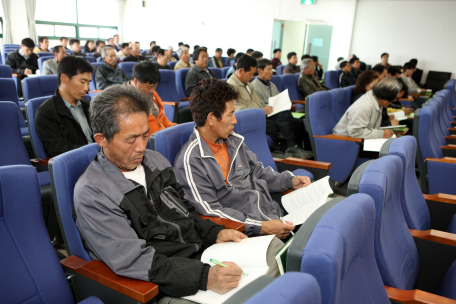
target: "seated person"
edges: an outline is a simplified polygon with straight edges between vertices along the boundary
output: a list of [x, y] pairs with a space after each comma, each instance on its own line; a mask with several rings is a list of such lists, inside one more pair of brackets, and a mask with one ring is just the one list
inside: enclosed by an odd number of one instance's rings
[[81, 47], [80, 40], [75, 38], [76, 39], [71, 39], [69, 43], [70, 43], [70, 47], [72, 51], [70, 54], [74, 56], [85, 56], [87, 55], [82, 52], [81, 51]]
[[378, 84], [379, 80], [379, 74], [376, 72], [372, 70], [366, 70], [368, 71], [363, 71], [359, 76], [356, 82], [354, 90], [353, 89], [351, 104], [352, 104], [367, 92], [369, 91]]
[[301, 71], [299, 66], [297, 66], [297, 56], [295, 52], [291, 52], [287, 54], [288, 64], [283, 67], [282, 75], [283, 74], [295, 74], [300, 72]]
[[83, 146], [93, 142], [92, 132], [89, 115], [89, 109], [90, 101], [82, 99], [89, 89], [89, 84], [92, 78], [93, 67], [88, 61], [83, 58], [74, 56], [66, 56], [60, 60], [57, 76], [59, 87], [54, 95], [37, 108], [35, 125], [36, 131], [42, 143], [47, 157], [54, 157], [66, 152]]
[[382, 119], [382, 109], [388, 107], [391, 102], [396, 99], [401, 87], [395, 78], [386, 78], [381, 81], [371, 90], [366, 93], [354, 103], [350, 106], [333, 129], [333, 134], [343, 136], [348, 136], [356, 138], [368, 139], [383, 138], [390, 138], [394, 133], [388, 129], [380, 130]]
[[257, 236], [263, 234], [273, 234], [279, 238], [286, 238], [295, 227], [292, 223], [284, 223], [279, 219], [284, 213], [281, 206], [271, 198], [270, 192], [280, 192], [290, 189], [296, 189], [310, 185], [310, 177], [294, 176], [288, 171], [280, 173], [263, 167], [262, 163], [257, 161], [257, 157], [243, 142], [243, 137], [233, 132], [234, 125], [236, 121], [234, 100], [238, 99], [238, 93], [228, 83], [213, 79], [204, 79], [194, 89], [190, 98], [190, 106], [196, 127], [188, 142], [181, 149], [176, 157], [174, 168], [178, 181], [181, 185], [189, 202], [202, 214], [208, 216], [217, 216], [245, 223], [245, 233], [249, 236]]
[[102, 90], [111, 85], [118, 84], [122, 84], [130, 80], [130, 76], [127, 76], [123, 70], [119, 68], [114, 48], [110, 46], [107, 46], [102, 49], [102, 55], [104, 64], [100, 66], [97, 70], [95, 79], [98, 90]]
[[341, 62], [340, 67], [342, 71], [340, 74], [339, 83], [341, 88], [344, 88], [348, 86], [355, 85], [356, 81], [356, 79], [355, 75], [351, 73], [352, 68], [350, 63], [346, 61], [342, 61], [344, 62]]
[[246, 54], [250, 56], [251, 56], [251, 55], [254, 51], [255, 50], [250, 48], [246, 51], [245, 55]]
[[387, 68], [387, 76], [390, 77], [397, 78], [395, 79], [401, 78], [402, 74], [401, 69], [399, 67], [395, 66], [389, 66], [391, 67]]
[[405, 82], [401, 78], [397, 78], [397, 80], [401, 86], [401, 90], [398, 95], [396, 99], [389, 105], [388, 110], [393, 109], [398, 111], [403, 110], [405, 114], [405, 115], [409, 115], [415, 111], [413, 110], [415, 109], [404, 106], [400, 101], [401, 99], [406, 98], [407, 98], [408, 94], [408, 87]]
[[131, 50], [130, 49], [129, 43], [122, 43], [121, 45], [121, 49], [116, 53], [116, 57], [119, 59], [121, 59], [130, 55]]
[[69, 50], [68, 46], [67, 48], [68, 44], [69, 41], [67, 37], [60, 37], [60, 39], [59, 39], [61, 44], [64, 48], [65, 50]]
[[212, 64], [212, 67], [223, 68], [223, 64], [222, 59], [223, 50], [221, 48], [217, 48], [215, 51], [215, 54], [210, 60]]
[[36, 48], [32, 51], [35, 53], [48, 52], [52, 52], [49, 49], [49, 41], [47, 37], [39, 37], [39, 47], [34, 47]]
[[[237, 67], [235, 73], [228, 79], [227, 83], [233, 86], [234, 90], [239, 93], [234, 103], [236, 111], [254, 108], [259, 108], [264, 110], [266, 116], [273, 112], [273, 108], [267, 104], [263, 105], [258, 95], [250, 81], [252, 79], [257, 67], [257, 61], [252, 57], [244, 54], [237, 62]], [[312, 157], [312, 153], [302, 150], [298, 145], [297, 139], [302, 140], [302, 135], [297, 132], [294, 119], [290, 111], [283, 111], [266, 118], [266, 134], [270, 136], [275, 142], [279, 142], [279, 139], [283, 139], [286, 143], [285, 158], [293, 157], [306, 159]], [[272, 65], [270, 71], [272, 73]]]
[[254, 51], [253, 53], [252, 51], [251, 57], [252, 57], [257, 60], [262, 59], [263, 57], [263, 53], [259, 51]]
[[149, 59], [150, 61], [155, 62], [157, 61], [158, 56], [158, 52], [161, 48], [160, 46], [156, 45], [153, 48], [152, 46], [151, 52], [152, 50], [152, 55], [153, 57]]
[[124, 58], [123, 62], [133, 62], [148, 61], [147, 57], [143, 56], [142, 57], [140, 46], [138, 43], [133, 43], [131, 47], [130, 55]]
[[96, 51], [95, 47], [95, 43], [94, 40], [87, 40], [84, 46], [84, 53], [92, 53]]
[[177, 55], [178, 55], [180, 60], [178, 61], [174, 67], [174, 71], [176, 71], [183, 68], [191, 68], [195, 65], [192, 63], [190, 63], [190, 57], [189, 50], [187, 47], [183, 46], [177, 50]]
[[[97, 154], [76, 183], [74, 193], [74, 218], [85, 248], [92, 258], [103, 262], [118, 275], [156, 283], [159, 288], [159, 303], [188, 303], [188, 301], [168, 298], [186, 296], [194, 294], [199, 290], [209, 290], [223, 294], [236, 287], [243, 271], [234, 263], [227, 263], [230, 267], [211, 266], [200, 261], [203, 250], [213, 244], [233, 241], [238, 242], [248, 237], [242, 233], [200, 218], [197, 211], [187, 200], [169, 162], [159, 153], [145, 149], [149, 139], [148, 120], [149, 104], [146, 97], [133, 87], [124, 84], [111, 87], [97, 95], [91, 102], [90, 111], [95, 140], [101, 148]], [[275, 237], [267, 253], [273, 256], [283, 243]], [[276, 276], [278, 271], [274, 258], [270, 258], [268, 264], [271, 268], [269, 274]]]
[[[318, 80], [321, 80], [323, 77], [323, 71], [322, 66], [318, 61], [318, 56], [311, 56], [311, 58], [314, 62], [315, 70], [315, 75]], [[302, 62], [303, 58], [301, 61]]]
[[65, 50], [62, 46], [58, 45], [53, 48], [53, 53], [55, 57], [51, 59], [44, 61], [43, 66], [43, 71], [42, 75], [50, 75], [57, 74], [58, 72], [58, 65], [61, 59], [63, 59], [67, 55]]
[[150, 48], [147, 50], [146, 55], [147, 56], [154, 56], [154, 54], [152, 50], [155, 45], [156, 47], [156, 41], [151, 41], [150, 44]]
[[378, 65], [371, 69], [374, 71], [378, 73], [379, 77], [379, 82], [383, 80], [386, 76], [387, 78], [388, 71], [387, 73], [387, 68], [382, 65]]
[[14, 51], [8, 54], [4, 64], [10, 66], [13, 74], [20, 74], [22, 80], [26, 77], [31, 74], [35, 74], [38, 69], [38, 55], [34, 54], [33, 51], [35, 44], [33, 40], [29, 38], [26, 38], [21, 41], [21, 45], [19, 50]]
[[229, 48], [227, 51], [227, 56], [229, 56], [225, 59], [224, 66], [226, 67], [230, 67], [231, 65], [231, 61], [232, 63], [234, 61], [234, 57], [236, 52], [236, 50], [232, 48]]
[[98, 58], [102, 56], [101, 54], [101, 50], [106, 46], [105, 42], [102, 40], [97, 40], [96, 43], [96, 52], [91, 56], [97, 59]]
[[419, 87], [417, 83], [413, 80], [412, 75], [415, 70], [415, 66], [411, 63], [409, 62], [403, 65], [404, 72], [402, 76], [402, 79], [408, 87], [409, 93], [425, 93], [427, 89], [423, 89]]
[[157, 67], [160, 71], [160, 69], [172, 70], [172, 68], [166, 64], [169, 62], [168, 53], [168, 51], [164, 49], [161, 49], [157, 51], [158, 56], [156, 61], [155, 63]]
[[380, 65], [385, 67], [386, 68], [390, 67], [391, 66], [388, 62], [389, 58], [389, 54], [387, 53], [383, 53], [381, 56], [381, 62], [375, 65], [376, 66], [380, 66]]
[[271, 60], [273, 69], [276, 70], [277, 68], [277, 66], [282, 65], [281, 60], [280, 62], [281, 54], [281, 49], [277, 48], [279, 49], [274, 49], [273, 54], [273, 59]]
[[351, 72], [355, 77], [356, 80], [361, 73], [362, 72], [361, 67], [361, 63], [358, 57], [352, 57], [349, 62], [350, 62], [351, 68]]
[[411, 59], [409, 62], [413, 64], [414, 70], [414, 71], [411, 77], [415, 82], [418, 86], [419, 85], [421, 84], [421, 79], [423, 74], [423, 70], [417, 68], [418, 60], [416, 59]]
[[399, 100], [406, 94], [408, 94], [408, 90], [407, 86], [401, 78], [396, 78], [401, 87], [401, 90], [398, 95], [396, 99], [389, 104], [388, 108], [383, 108], [382, 115], [382, 120], [381, 127], [390, 126], [404, 125], [409, 129], [405, 133], [405, 135], [410, 135], [413, 131], [413, 120], [408, 119], [400, 121], [394, 118], [394, 116], [392, 113], [399, 111], [404, 111], [405, 115], [409, 115], [414, 111], [413, 108], [409, 108], [402, 105], [402, 104]]
[[329, 91], [330, 89], [324, 85], [319, 82], [315, 76], [315, 68], [314, 61], [310, 58], [306, 58], [301, 63], [301, 68], [302, 72], [298, 79], [298, 88], [304, 98], [316, 92], [321, 91]]
[[208, 64], [208, 56], [207, 51], [204, 47], [199, 47], [195, 49], [192, 55], [195, 64], [188, 72], [186, 76], [185, 83], [185, 88], [187, 96], [190, 96], [192, 92], [194, 87], [203, 79], [209, 78], [216, 79], [215, 73], [207, 68]]
[[272, 61], [265, 59], [257, 60], [257, 69], [259, 76], [254, 79], [251, 83], [255, 91], [259, 97], [262, 107], [268, 106], [269, 102], [269, 98], [277, 95], [280, 93], [274, 83], [270, 81], [272, 78], [273, 71], [272, 70]]
[[149, 61], [145, 61], [135, 65], [133, 68], [132, 80], [125, 83], [134, 86], [140, 90], [145, 95], [150, 99], [150, 112], [148, 116], [149, 126], [149, 136], [154, 133], [160, 130], [176, 125], [176, 123], [169, 121], [165, 114], [162, 101], [155, 88], [160, 84], [161, 76], [156, 65]]
[[234, 71], [235, 72], [238, 59], [244, 55], [246, 54], [242, 52], [240, 52], [236, 54], [235, 58], [234, 62], [235, 61], [234, 65], [229, 68], [225, 77], [228, 79], [230, 78], [233, 73], [234, 75]]
[[179, 60], [175, 58], [174, 55], [173, 47], [172, 46], [168, 46], [167, 48], [168, 56], [169, 61], [172, 62]]

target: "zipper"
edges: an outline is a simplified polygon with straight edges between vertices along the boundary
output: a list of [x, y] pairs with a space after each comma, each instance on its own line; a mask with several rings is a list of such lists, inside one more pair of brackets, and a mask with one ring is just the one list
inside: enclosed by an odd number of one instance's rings
[[231, 162], [227, 177], [227, 183], [234, 188], [229, 181], [229, 177], [231, 170], [233, 164], [238, 154], [239, 149], [243, 142], [243, 139], [237, 149], [233, 159]]
[[168, 199], [170, 199], [183, 214], [184, 214], [187, 218], [189, 213], [188, 210], [184, 210], [184, 209], [175, 199], [168, 191], [169, 190], [164, 189], [163, 191]]

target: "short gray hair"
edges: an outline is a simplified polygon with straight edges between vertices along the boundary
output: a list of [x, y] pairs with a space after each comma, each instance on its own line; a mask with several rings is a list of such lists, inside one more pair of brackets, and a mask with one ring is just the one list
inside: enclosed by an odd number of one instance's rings
[[308, 68], [311, 62], [313, 63], [314, 62], [313, 59], [309, 58], [307, 58], [303, 60], [302, 61], [300, 66], [301, 70], [302, 71], [307, 68]]
[[101, 55], [103, 58], [107, 57], [107, 51], [109, 50], [113, 50], [115, 49], [111, 46], [106, 46], [104, 47], [103, 47], [101, 51]]
[[120, 118], [121, 116], [125, 118], [134, 113], [140, 113], [144, 112], [148, 116], [150, 109], [150, 102], [136, 87], [124, 84], [122, 85], [115, 85], [107, 88], [93, 98], [90, 104], [89, 111], [93, 134], [102, 133], [109, 143], [115, 134], [117, 134], [120, 130]]
[[189, 49], [190, 48], [184, 47], [180, 47], [176, 52], [179, 57], [182, 55], [182, 52], [187, 51], [188, 53]]
[[168, 46], [166, 49], [169, 51], [170, 50], [174, 50], [172, 46]]
[[381, 99], [386, 100], [390, 102], [394, 101], [397, 97], [402, 87], [402, 85], [394, 78], [390, 77], [386, 77], [375, 86], [372, 90], [373, 94], [379, 99]]

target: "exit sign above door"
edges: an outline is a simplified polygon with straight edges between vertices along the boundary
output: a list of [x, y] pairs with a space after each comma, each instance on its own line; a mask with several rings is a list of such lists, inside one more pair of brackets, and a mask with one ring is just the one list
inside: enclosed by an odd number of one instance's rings
[[311, 5], [315, 4], [316, 0], [302, 0], [302, 4], [307, 5]]

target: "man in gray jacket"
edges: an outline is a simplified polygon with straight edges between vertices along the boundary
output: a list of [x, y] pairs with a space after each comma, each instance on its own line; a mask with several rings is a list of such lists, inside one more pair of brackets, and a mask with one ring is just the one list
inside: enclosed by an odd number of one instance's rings
[[66, 57], [66, 50], [60, 45], [53, 47], [53, 53], [55, 57], [55, 58], [44, 61], [43, 66], [43, 71], [42, 75], [50, 75], [57, 74], [58, 72], [58, 64], [62, 58]]
[[387, 77], [380, 82], [376, 87], [366, 93], [350, 106], [333, 129], [333, 134], [338, 135], [365, 139], [386, 138], [390, 138], [394, 133], [389, 129], [379, 129], [381, 124], [383, 108], [387, 108], [391, 102], [395, 100], [400, 91], [401, 87], [395, 78]]
[[106, 88], [111, 85], [118, 84], [122, 84], [132, 79], [124, 73], [125, 72], [118, 66], [116, 54], [114, 48], [110, 46], [107, 46], [102, 49], [102, 55], [104, 64], [97, 69], [95, 79], [98, 90], [102, 90]]
[[280, 205], [271, 198], [270, 192], [282, 192], [289, 189], [296, 189], [310, 185], [310, 177], [296, 176], [287, 171], [280, 173], [273, 170], [269, 167], [265, 168], [257, 159], [257, 155], [250, 151], [243, 142], [244, 138], [233, 131], [236, 120], [234, 113], [235, 109], [233, 100], [238, 99], [238, 93], [228, 83], [211, 79], [204, 79], [194, 89], [190, 99], [190, 106], [196, 127], [188, 142], [181, 149], [176, 158], [174, 167], [178, 181], [182, 186], [189, 202], [202, 214], [208, 216], [217, 216], [245, 223], [245, 231], [247, 235], [273, 234], [280, 238], [286, 238], [295, 227], [292, 223], [283, 223], [279, 218], [285, 214]]

